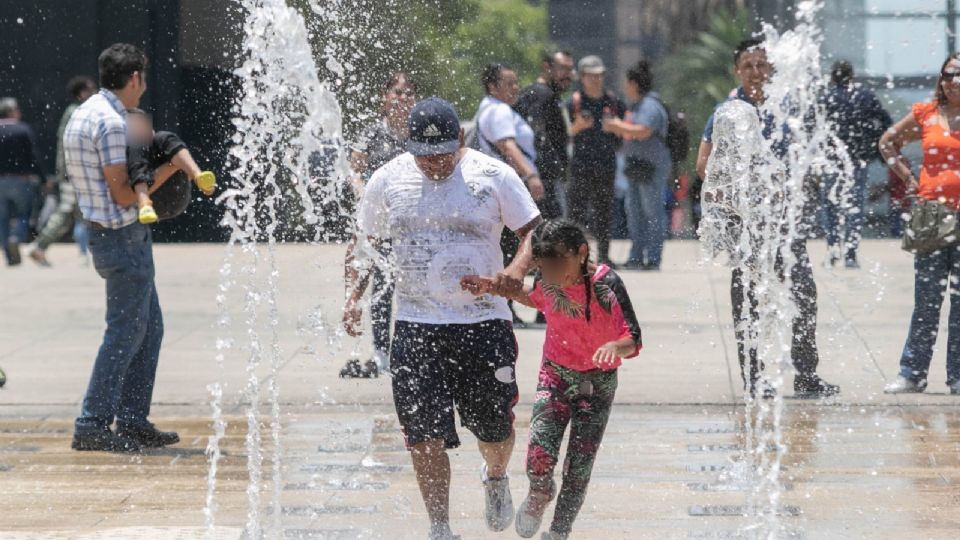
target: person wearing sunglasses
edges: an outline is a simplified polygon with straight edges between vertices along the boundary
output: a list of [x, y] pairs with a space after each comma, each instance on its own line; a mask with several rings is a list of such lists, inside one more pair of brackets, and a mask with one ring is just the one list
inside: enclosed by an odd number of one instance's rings
[[[960, 210], [960, 53], [954, 53], [944, 61], [938, 80], [933, 101], [914, 104], [911, 111], [880, 138], [880, 151], [893, 172], [907, 183], [907, 195], [915, 200], [939, 201], [952, 211]], [[951, 394], [960, 396], [960, 285], [960, 244], [954, 243], [930, 253], [915, 254], [914, 308], [907, 339], [901, 355], [899, 375], [885, 389], [886, 393], [920, 393], [925, 390], [940, 318], [940, 311], [946, 287], [950, 288], [951, 307], [948, 326], [947, 381]], [[923, 151], [919, 177], [915, 175], [901, 153], [903, 146], [920, 140]]]

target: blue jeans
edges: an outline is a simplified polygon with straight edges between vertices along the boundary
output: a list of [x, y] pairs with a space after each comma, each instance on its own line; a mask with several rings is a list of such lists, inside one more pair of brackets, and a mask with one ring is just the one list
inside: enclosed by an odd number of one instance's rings
[[[831, 201], [829, 197], [830, 190], [835, 186], [838, 179], [838, 175], [829, 175], [825, 178], [822, 195], [826, 216], [826, 233], [828, 247], [838, 249], [842, 256], [849, 260], [855, 260], [862, 235], [865, 193], [867, 181], [867, 163], [860, 162], [855, 165], [853, 176], [853, 184], [850, 190], [850, 198], [846, 205], [843, 200]], [[845, 217], [843, 227], [841, 227], [841, 215]]]
[[[26, 243], [27, 224], [31, 213], [35, 194], [35, 185], [29, 178], [20, 176], [0, 176], [0, 242], [8, 262], [10, 262], [10, 255], [7, 245], [12, 236], [15, 236], [17, 243]], [[11, 231], [11, 220], [16, 220], [17, 226]]]
[[900, 364], [900, 375], [912, 381], [926, 380], [939, 327], [940, 311], [944, 296], [945, 288], [949, 287], [950, 297], [950, 310], [948, 327], [947, 360], [947, 377], [948, 385], [960, 381], [960, 246], [953, 246], [925, 255], [915, 257], [915, 303], [907, 340], [902, 353]]
[[81, 432], [99, 431], [109, 427], [116, 418], [118, 426], [147, 425], [163, 331], [163, 321], [154, 280], [154, 269], [151, 229], [144, 225], [134, 223], [121, 229], [107, 230], [90, 227], [90, 248], [97, 273], [106, 281], [106, 329], [83, 402], [81, 414], [76, 421], [76, 431]]
[[87, 225], [83, 220], [76, 219], [73, 228], [73, 237], [81, 255], [86, 256], [89, 248], [89, 229]]
[[629, 180], [626, 201], [626, 211], [630, 236], [632, 245], [628, 260], [628, 264], [644, 264], [659, 267], [662, 261], [662, 254], [667, 231], [668, 219], [665, 201], [665, 194], [670, 172], [669, 167], [658, 167], [653, 179], [645, 182]]

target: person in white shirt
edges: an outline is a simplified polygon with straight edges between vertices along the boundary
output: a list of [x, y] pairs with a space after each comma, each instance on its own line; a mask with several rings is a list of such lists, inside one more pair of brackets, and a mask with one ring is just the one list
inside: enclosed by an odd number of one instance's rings
[[[463, 425], [477, 437], [483, 461], [487, 528], [500, 532], [510, 526], [514, 513], [506, 471], [514, 444], [513, 413], [518, 394], [514, 371], [518, 348], [505, 299], [492, 295], [474, 296], [460, 287], [461, 278], [468, 275], [496, 275], [496, 290], [518, 290], [531, 263], [529, 235], [542, 220], [533, 200], [512, 167], [464, 146], [458, 117], [450, 104], [436, 97], [419, 102], [411, 112], [407, 151], [374, 172], [361, 201], [357, 217], [357, 239], [346, 267], [347, 301], [344, 310], [344, 325], [349, 335], [359, 335], [362, 310], [359, 303], [374, 265], [395, 265], [397, 319], [390, 355], [394, 403], [431, 522], [430, 539], [453, 539], [449, 524], [450, 463], [445, 450], [459, 446], [453, 408], [457, 408]], [[498, 241], [505, 226], [522, 239], [520, 252], [509, 268], [505, 269]], [[386, 239], [393, 244], [392, 260], [382, 260], [375, 246]]]
[[[513, 69], [503, 63], [494, 63], [485, 67], [481, 79], [486, 95], [480, 104], [475, 119], [476, 123], [477, 145], [482, 152], [511, 166], [528, 188], [532, 197], [539, 205], [546, 195], [545, 186], [536, 167], [535, 133], [529, 124], [513, 107], [518, 101], [520, 90], [517, 74]], [[505, 230], [500, 243], [505, 265], [510, 264], [519, 246], [515, 235]], [[512, 299], [508, 304], [514, 324], [523, 329], [527, 325], [515, 314]], [[545, 323], [542, 314], [538, 314], [537, 323]]]

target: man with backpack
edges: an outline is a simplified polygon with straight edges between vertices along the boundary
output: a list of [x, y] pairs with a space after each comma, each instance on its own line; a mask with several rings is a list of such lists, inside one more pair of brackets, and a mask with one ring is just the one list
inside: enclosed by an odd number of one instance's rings
[[616, 268], [609, 257], [610, 225], [613, 206], [616, 169], [616, 153], [621, 143], [620, 137], [603, 129], [604, 119], [623, 118], [625, 111], [624, 103], [604, 87], [605, 66], [599, 56], [589, 55], [578, 61], [581, 87], [574, 92], [566, 105], [571, 119], [570, 132], [573, 142], [573, 151], [570, 162], [570, 183], [567, 193], [569, 217], [592, 232], [598, 243], [598, 262]]
[[659, 270], [667, 231], [668, 219], [665, 198], [674, 163], [669, 145], [671, 124], [669, 113], [656, 92], [652, 91], [653, 77], [649, 64], [645, 61], [640, 61], [628, 71], [625, 86], [625, 95], [632, 104], [624, 120], [613, 118], [603, 120], [604, 131], [618, 135], [624, 140], [624, 174], [629, 181], [626, 202], [627, 217], [632, 246], [626, 268], [638, 270]]

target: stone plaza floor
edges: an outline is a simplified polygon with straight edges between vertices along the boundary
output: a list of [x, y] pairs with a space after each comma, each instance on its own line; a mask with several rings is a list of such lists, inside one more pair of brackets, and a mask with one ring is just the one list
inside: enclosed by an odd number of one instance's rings
[[[241, 538], [248, 511], [246, 368], [251, 351], [244, 301], [265, 299], [253, 292], [243, 297], [247, 260], [239, 253], [229, 266], [237, 283], [227, 291], [228, 304], [218, 312], [217, 298], [225, 249], [214, 245], [159, 245], [154, 249], [166, 328], [151, 417], [162, 428], [179, 430], [181, 444], [137, 456], [70, 451], [72, 427], [103, 330], [103, 284], [92, 268], [79, 266], [72, 246], [58, 245], [51, 250], [52, 269], [25, 266], [0, 271], [0, 363], [9, 378], [0, 395], [0, 538], [204, 538], [207, 461], [204, 451], [211, 432], [208, 384], [220, 380], [224, 385], [224, 419], [228, 422], [218, 480], [215, 538]], [[786, 538], [953, 539], [960, 525], [960, 397], [947, 396], [945, 378], [946, 309], [925, 395], [884, 396], [882, 386], [895, 375], [912, 308], [912, 259], [892, 241], [866, 241], [860, 270], [818, 268], [820, 374], [843, 387], [842, 396], [824, 402], [796, 401], [785, 392], [782, 521]], [[668, 242], [663, 271], [656, 273], [623, 272], [644, 332], [645, 349], [622, 367], [616, 403], [586, 502], [570, 538], [715, 539], [748, 538], [737, 531], [748, 522], [737, 514], [746, 499], [744, 487], [729, 479], [743, 443], [743, 409], [730, 313], [727, 268], [699, 264], [696, 242]], [[257, 513], [270, 538], [426, 538], [426, 516], [393, 413], [389, 380], [340, 380], [336, 373], [349, 354], [369, 355], [367, 340], [329, 340], [309, 329], [336, 327], [342, 295], [342, 246], [277, 246], [277, 369], [274, 377], [266, 359], [257, 371], [263, 382], [279, 385], [281, 409], [281, 485], [274, 486], [269, 406], [262, 402], [263, 476]], [[463, 446], [453, 452], [452, 526], [464, 538], [515, 538], [515, 532], [491, 533], [483, 527], [480, 463], [474, 439], [462, 430]], [[521, 330], [518, 372], [521, 400], [516, 410], [518, 445], [511, 463], [512, 493], [517, 505], [525, 493], [524, 450], [543, 331]], [[217, 340], [232, 339], [222, 372], [215, 361]], [[255, 327], [265, 350], [271, 345], [263, 310]], [[811, 242], [811, 254], [818, 264], [824, 257], [823, 245]], [[616, 242], [614, 256], [623, 259], [628, 245]], [[258, 275], [270, 273], [263, 250]], [[227, 329], [216, 323], [226, 314], [231, 322]]]

